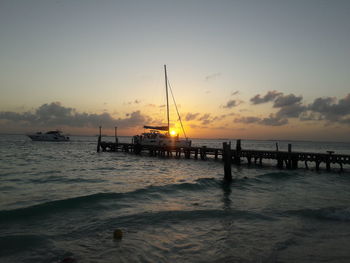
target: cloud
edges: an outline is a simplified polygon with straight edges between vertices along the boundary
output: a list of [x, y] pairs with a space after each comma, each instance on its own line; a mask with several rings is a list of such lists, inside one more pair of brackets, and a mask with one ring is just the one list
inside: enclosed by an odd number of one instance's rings
[[318, 112], [324, 114], [335, 116], [343, 116], [349, 114], [350, 114], [350, 94], [347, 95], [347, 96], [342, 99], [340, 99], [337, 103], [335, 98], [327, 97], [329, 98], [316, 98], [312, 104], [310, 104], [309, 109], [315, 112]]
[[201, 121], [202, 125], [206, 125], [211, 123], [212, 121], [210, 118], [210, 114], [205, 114], [197, 120]]
[[134, 104], [140, 104], [141, 102], [141, 100], [135, 99], [134, 101], [130, 101], [125, 104], [131, 105]]
[[[302, 96], [295, 96], [294, 94], [284, 95], [282, 93], [275, 91], [270, 91], [262, 98], [259, 99], [262, 100], [273, 100], [274, 102], [273, 107], [275, 108], [279, 108], [279, 109], [275, 116], [277, 119], [290, 118], [295, 118], [299, 117], [300, 114], [305, 111], [307, 107], [302, 105], [301, 103], [302, 99]], [[271, 120], [271, 115], [270, 117], [267, 121]]]
[[212, 118], [212, 121], [219, 121], [229, 116], [234, 116], [235, 114], [236, 113], [231, 113], [229, 114], [223, 114], [219, 116], [216, 116]]
[[239, 102], [236, 100], [230, 100], [226, 103], [227, 104], [222, 107], [225, 108], [229, 109], [239, 105]]
[[26, 112], [21, 114], [19, 113], [11, 112], [5, 111], [7, 112], [0, 112], [0, 120], [6, 120], [15, 122], [26, 121], [33, 121], [37, 118], [32, 113]]
[[298, 118], [300, 115], [302, 113], [308, 108], [298, 103], [293, 105], [288, 105], [281, 107], [279, 111], [276, 114], [277, 117], [282, 118]]
[[[130, 114], [129, 114], [128, 118], [120, 118], [116, 119], [116, 124], [124, 128], [131, 127], [135, 127], [142, 126], [145, 124], [153, 122], [151, 121], [153, 120], [149, 117], [144, 115], [142, 115], [140, 111], [135, 111]], [[115, 121], [115, 119], [112, 120]]]
[[280, 126], [284, 125], [288, 123], [288, 119], [275, 116], [272, 114], [270, 114], [269, 117], [265, 118], [263, 118], [252, 116], [236, 118], [234, 121], [234, 122], [238, 123], [255, 124], [253, 123], [267, 126]]
[[307, 105], [302, 104], [303, 97], [294, 95], [294, 94], [285, 95], [279, 92], [273, 91], [274, 92], [269, 92], [264, 96], [257, 95], [250, 100], [254, 103], [261, 103], [264, 101], [274, 101], [273, 108], [277, 108], [279, 110], [274, 114], [270, 114], [269, 117], [263, 118], [253, 116], [236, 118], [234, 121], [244, 123], [254, 123], [262, 125], [275, 126], [279, 126], [287, 124], [290, 118], [298, 118], [302, 121], [325, 121], [327, 126], [337, 123], [339, 124], [350, 125], [350, 93], [343, 98], [339, 99], [332, 97], [328, 97], [316, 98], [311, 104]]
[[321, 114], [312, 112], [310, 111], [305, 111], [300, 114], [299, 119], [302, 121], [320, 121], [324, 120], [324, 119]]
[[269, 91], [263, 96], [259, 94], [256, 95], [249, 100], [255, 105], [273, 101], [274, 101], [273, 107], [276, 108], [280, 108], [297, 104], [300, 104], [302, 100], [302, 96], [297, 97], [293, 94], [285, 95], [281, 92], [279, 92], [275, 90], [271, 91]]
[[302, 105], [302, 101], [303, 97], [301, 96], [296, 96], [293, 94], [285, 95], [281, 92], [274, 90], [273, 91], [269, 91], [262, 97], [259, 93], [249, 100], [254, 104], [259, 104], [268, 102], [273, 101], [273, 108], [278, 108], [279, 110], [274, 114], [270, 114], [269, 117], [263, 118], [253, 119], [256, 117], [251, 117], [247, 119], [238, 119], [238, 121], [245, 122], [250, 121], [249, 124], [254, 122], [262, 125], [275, 126], [279, 126], [287, 124], [289, 118], [297, 118], [307, 110], [307, 107], [304, 105]]
[[302, 121], [327, 121], [326, 125], [330, 125], [336, 123], [348, 125], [350, 124], [350, 93], [343, 98], [339, 99], [332, 97], [324, 97], [316, 98], [310, 105], [305, 105], [302, 103], [303, 97], [292, 94], [284, 95], [283, 93], [275, 91], [270, 91], [264, 96], [256, 95], [251, 100], [253, 104], [257, 104], [269, 101], [274, 101], [273, 108], [277, 108], [279, 110], [274, 114], [270, 114], [268, 118], [246, 117], [236, 118], [234, 122], [253, 123], [276, 126], [287, 124], [289, 118], [298, 118]]
[[300, 96], [298, 97], [293, 94], [285, 95], [285, 96], [281, 94], [275, 99], [273, 107], [276, 108], [288, 106], [293, 105], [300, 103], [301, 103], [302, 97], [303, 96]]
[[[200, 125], [197, 124], [192, 122], [188, 125], [193, 129], [198, 128], [202, 128], [208, 129], [206, 128], [215, 129], [223, 129], [222, 126], [208, 126], [208, 125], [221, 120], [230, 116], [236, 115], [233, 113], [228, 114], [224, 114], [217, 116], [211, 116], [211, 114], [207, 113], [199, 117], [197, 115], [197, 121], [200, 121]], [[227, 129], [229, 128], [224, 128]]]
[[[209, 113], [205, 113], [201, 115], [199, 114], [201, 113], [188, 113], [185, 118], [186, 121], [192, 121], [197, 120], [195, 121], [200, 122], [201, 125], [206, 125], [211, 124], [215, 122], [220, 121], [230, 116], [232, 116], [236, 114], [234, 113], [226, 114], [222, 114], [218, 116], [213, 116]], [[192, 123], [191, 123], [191, 125], [196, 125]], [[209, 127], [204, 127], [207, 128]]]
[[328, 97], [326, 98], [319, 98], [315, 99], [313, 103], [309, 105], [309, 109], [312, 111], [322, 113], [326, 113], [330, 110], [332, 103], [333, 105], [336, 101], [336, 98], [332, 97]]
[[204, 114], [200, 117], [196, 119], [199, 121], [200, 121], [202, 125], [206, 125], [211, 124], [214, 122], [219, 121], [229, 116], [231, 116], [234, 114], [223, 114], [219, 116], [216, 116], [212, 117], [211, 114], [207, 113], [205, 114]]
[[207, 81], [217, 78], [222, 75], [221, 74], [220, 72], [216, 72], [218, 73], [214, 73], [206, 76], [205, 79]]
[[59, 126], [82, 127], [95, 127], [99, 126], [110, 127], [119, 126], [125, 128], [141, 126], [153, 120], [149, 117], [144, 115], [139, 111], [135, 111], [127, 114], [125, 118], [113, 118], [110, 114], [105, 112], [100, 114], [79, 113], [73, 108], [63, 106], [58, 102], [54, 102], [49, 104], [43, 104], [33, 112], [16, 113], [14, 112], [0, 112], [0, 119], [12, 122], [19, 122], [42, 127], [55, 127]]
[[338, 101], [337, 100], [336, 98], [331, 97], [319, 98], [315, 99], [313, 103], [312, 103], [308, 106], [308, 110], [314, 113], [319, 113], [320, 117], [330, 122], [337, 122], [341, 123], [348, 124], [349, 117], [350, 113], [350, 93], [343, 98]]
[[201, 113], [187, 113], [186, 117], [185, 115], [185, 120], [187, 121], [191, 121], [196, 119], [200, 114]]
[[261, 120], [261, 118], [252, 116], [247, 116], [249, 117], [242, 117], [234, 119], [234, 122], [239, 123], [244, 123], [248, 124], [255, 123], [259, 123]]
[[263, 118], [260, 122], [260, 124], [268, 126], [280, 126], [284, 125], [288, 123], [288, 119], [284, 118], [281, 118], [272, 114], [269, 114], [271, 115], [267, 118]]
[[272, 101], [279, 96], [280, 96], [284, 93], [279, 92], [275, 90], [271, 91], [269, 91], [263, 96], [259, 94], [256, 95], [249, 100], [255, 105], [258, 104], [260, 104]]

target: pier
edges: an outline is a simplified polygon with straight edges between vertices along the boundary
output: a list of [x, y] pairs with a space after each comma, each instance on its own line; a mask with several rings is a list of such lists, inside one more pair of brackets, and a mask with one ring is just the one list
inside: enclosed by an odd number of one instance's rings
[[296, 152], [292, 151], [292, 144], [288, 144], [288, 151], [279, 151], [277, 146], [275, 151], [269, 150], [264, 150], [242, 149], [241, 144], [241, 140], [237, 140], [235, 148], [231, 149], [231, 143], [223, 143], [223, 148], [210, 148], [205, 146], [199, 147], [194, 146], [188, 147], [154, 146], [148, 146], [130, 143], [118, 143], [117, 138], [115, 142], [110, 142], [102, 141], [99, 136], [97, 147], [97, 151], [110, 152], [116, 152], [120, 151], [137, 154], [147, 154], [148, 156], [171, 157], [176, 158], [208, 160], [208, 158], [216, 160], [223, 160], [225, 164], [225, 174], [231, 173], [231, 164], [240, 165], [244, 163], [248, 165], [256, 164], [259, 165], [263, 165], [264, 160], [275, 161], [277, 169], [295, 169], [300, 168], [302, 163], [305, 169], [309, 169], [309, 163], [312, 163], [316, 171], [319, 171], [321, 164], [325, 166], [326, 171], [330, 171], [332, 165], [338, 167], [342, 172], [344, 166], [350, 164], [350, 155], [336, 154], [332, 151], [328, 151], [325, 153], [301, 152]]

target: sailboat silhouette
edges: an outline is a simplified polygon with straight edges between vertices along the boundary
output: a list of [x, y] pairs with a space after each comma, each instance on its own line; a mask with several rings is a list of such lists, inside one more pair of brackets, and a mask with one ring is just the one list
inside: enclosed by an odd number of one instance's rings
[[170, 121], [169, 112], [168, 79], [166, 65], [164, 65], [165, 83], [166, 96], [167, 116], [167, 126], [153, 126], [145, 125], [144, 128], [149, 130], [149, 132], [142, 133], [141, 135], [137, 135], [133, 137], [133, 143], [137, 144], [149, 146], [164, 146], [187, 147], [191, 147], [191, 141], [186, 136], [178, 110], [175, 101], [174, 97], [173, 97], [176, 109], [181, 125], [183, 131], [186, 139], [179, 139], [179, 135], [172, 135], [170, 132]]

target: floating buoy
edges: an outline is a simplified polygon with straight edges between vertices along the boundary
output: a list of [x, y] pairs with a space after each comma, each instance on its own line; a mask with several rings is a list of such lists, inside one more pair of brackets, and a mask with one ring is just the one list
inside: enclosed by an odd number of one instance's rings
[[122, 230], [118, 229], [114, 230], [114, 231], [113, 235], [114, 239], [122, 239], [123, 235], [123, 234]]

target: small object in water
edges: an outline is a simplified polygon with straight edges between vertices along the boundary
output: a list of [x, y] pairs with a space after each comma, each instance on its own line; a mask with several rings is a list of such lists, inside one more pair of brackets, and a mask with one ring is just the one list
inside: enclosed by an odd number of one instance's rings
[[122, 239], [123, 235], [123, 234], [122, 230], [118, 229], [114, 230], [114, 231], [113, 235], [114, 239]]

